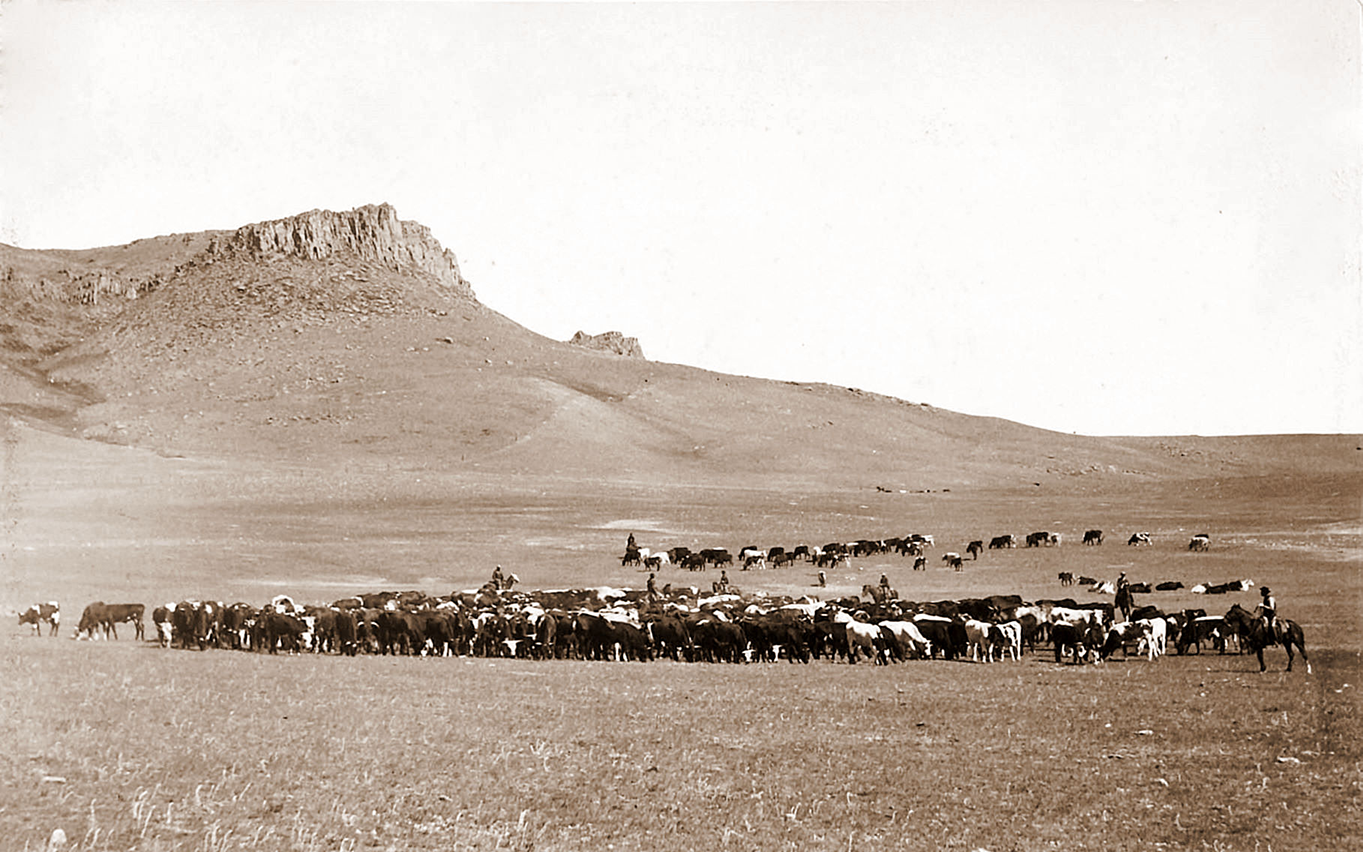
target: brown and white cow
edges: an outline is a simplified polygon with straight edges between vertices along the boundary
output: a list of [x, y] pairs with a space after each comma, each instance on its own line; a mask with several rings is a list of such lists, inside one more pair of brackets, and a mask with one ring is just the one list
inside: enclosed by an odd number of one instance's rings
[[35, 635], [42, 635], [41, 626], [45, 621], [49, 626], [48, 636], [56, 635], [60, 625], [60, 610], [58, 601], [51, 601], [44, 603], [35, 603], [19, 615], [18, 625], [31, 624], [35, 631]]

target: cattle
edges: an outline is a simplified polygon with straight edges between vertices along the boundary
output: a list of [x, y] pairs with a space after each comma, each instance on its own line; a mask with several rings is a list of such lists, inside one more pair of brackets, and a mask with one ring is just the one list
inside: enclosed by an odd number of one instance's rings
[[335, 626], [335, 645], [339, 653], [346, 656], [356, 656], [359, 647], [358, 642], [357, 621], [353, 611], [346, 609], [336, 611]]
[[755, 546], [750, 546], [741, 549], [737, 559], [746, 565], [753, 560], [760, 562], [765, 562], [767, 552]]
[[913, 615], [912, 620], [922, 634], [930, 643], [930, 656], [940, 650], [945, 659], [952, 660], [964, 655], [968, 649], [968, 640], [963, 624], [945, 617], [921, 613]]
[[972, 661], [993, 662], [995, 645], [994, 625], [989, 622], [971, 618], [965, 621], [964, 626]]
[[46, 623], [49, 627], [47, 636], [57, 636], [60, 624], [60, 609], [58, 601], [50, 601], [45, 603], [34, 603], [19, 615], [18, 623], [21, 627], [26, 624], [32, 625], [36, 635], [42, 636], [42, 624]]
[[917, 556], [921, 555], [923, 551], [923, 543], [907, 538], [893, 539], [891, 540], [894, 551], [902, 556]]
[[694, 656], [694, 647], [690, 633], [682, 619], [673, 613], [649, 620], [649, 630], [657, 656], [670, 658], [676, 661], [691, 661]]
[[1066, 586], [1074, 585], [1075, 581], [1073, 573], [1067, 571], [1065, 572], [1059, 572], [1058, 577], [1059, 585]]
[[694, 622], [687, 622], [698, 660], [713, 663], [727, 662], [734, 663], [746, 662], [747, 639], [742, 627], [737, 624], [721, 620], [712, 614], [704, 616], [698, 616]]
[[698, 571], [704, 571], [707, 566], [707, 559], [700, 553], [689, 553], [680, 560], [679, 565], [682, 568], [693, 572]]
[[1150, 662], [1167, 653], [1168, 621], [1162, 617], [1154, 617], [1147, 619], [1141, 619], [1135, 622], [1141, 626], [1141, 631], [1138, 641], [1138, 652], [1144, 649]]
[[1254, 580], [1246, 579], [1216, 584], [1197, 584], [1188, 591], [1195, 594], [1205, 594], [1216, 595], [1246, 591], [1254, 585]]
[[175, 605], [171, 603], [164, 606], [158, 606], [153, 611], [152, 618], [157, 634], [157, 641], [161, 647], [166, 648], [170, 646], [172, 639], [172, 616]]
[[1103, 531], [1098, 529], [1092, 529], [1085, 532], [1083, 538], [1083, 544], [1087, 546], [1101, 546], [1104, 536]]
[[121, 623], [131, 623], [134, 627], [136, 640], [142, 640], [144, 636], [143, 620], [145, 611], [144, 605], [139, 603], [129, 604], [106, 604], [102, 602], [95, 602], [88, 605], [83, 612], [77, 627], [77, 637], [83, 634], [92, 639], [95, 638], [95, 629], [101, 629], [106, 639], [110, 638], [117, 639], [116, 624]]
[[1051, 625], [1051, 634], [1056, 664], [1062, 664], [1065, 650], [1069, 649], [1071, 653], [1071, 661], [1076, 664], [1082, 664], [1087, 654], [1101, 648], [1105, 638], [1101, 625], [1058, 622]]
[[699, 552], [707, 565], [713, 565], [717, 567], [724, 565], [729, 565], [733, 563], [733, 557], [726, 549], [718, 548], [711, 549], [703, 549]]
[[880, 627], [876, 625], [849, 619], [843, 625], [846, 641], [848, 660], [849, 664], [855, 664], [861, 651], [865, 651], [868, 657], [879, 663], [887, 663], [888, 645]]
[[1108, 629], [1100, 650], [1100, 659], [1108, 659], [1120, 648], [1123, 653], [1123, 659], [1128, 655], [1127, 647], [1138, 639], [1142, 631], [1141, 625], [1131, 621], [1124, 621], [1113, 624]]
[[1184, 584], [1179, 581], [1166, 581], [1158, 583], [1154, 588], [1158, 591], [1173, 591], [1184, 588]]
[[306, 624], [299, 618], [273, 610], [266, 610], [259, 616], [263, 633], [263, 648], [271, 654], [276, 654], [280, 649], [295, 653], [302, 650], [304, 634], [307, 630]]
[[972, 560], [977, 560], [979, 555], [983, 550], [983, 540], [974, 540], [967, 545], [966, 552], [971, 556]]
[[1083, 609], [1059, 606], [1052, 606], [1048, 614], [1049, 621], [1052, 625], [1060, 623], [1081, 624], [1096, 624], [1100, 626], [1104, 623], [1110, 610], [1098, 606]]
[[1128, 540], [1128, 546], [1150, 545], [1153, 543], [1150, 533], [1146, 532], [1134, 532]]
[[206, 649], [211, 631], [211, 610], [206, 604], [196, 601], [183, 601], [175, 605], [171, 613], [172, 634], [174, 642], [186, 650], [196, 648], [201, 651]]
[[942, 557], [942, 561], [946, 562], [950, 568], [958, 571], [962, 570], [963, 564], [962, 556], [955, 552], [945, 552]]
[[1176, 650], [1181, 655], [1186, 654], [1190, 648], [1195, 648], [1200, 655], [1203, 642], [1210, 642], [1219, 653], [1225, 653], [1227, 634], [1228, 636], [1224, 617], [1215, 616], [1195, 615], [1196, 611], [1190, 611], [1181, 628], [1176, 644]]
[[1044, 531], [1036, 531], [1028, 534], [1025, 539], [1025, 547], [1029, 548], [1038, 547], [1048, 544], [1051, 533]]
[[916, 557], [913, 566], [913, 570], [918, 571], [927, 571], [927, 562], [926, 557], [921, 555]]
[[847, 551], [822, 549], [816, 558], [815, 563], [818, 568], [823, 568], [835, 566], [840, 562], [850, 562], [850, 558]]
[[1005, 534], [1007, 535], [996, 536], [991, 539], [988, 546], [990, 550], [997, 549], [1010, 549], [1016, 547], [1016, 537], [1012, 534]]
[[887, 620], [878, 623], [883, 631], [887, 631], [889, 636], [885, 637], [892, 656], [896, 659], [903, 659], [906, 651], [920, 657], [931, 658], [931, 643], [913, 621]]
[[1211, 542], [1210, 536], [1204, 533], [1200, 533], [1192, 537], [1189, 542], [1188, 550], [1195, 552], [1204, 552], [1208, 550]]
[[994, 625], [994, 639], [996, 647], [1000, 648], [1000, 660], [1005, 653], [1011, 656], [1014, 661], [1020, 660], [1023, 640], [1023, 628], [1020, 622], [1016, 620], [1008, 620]]

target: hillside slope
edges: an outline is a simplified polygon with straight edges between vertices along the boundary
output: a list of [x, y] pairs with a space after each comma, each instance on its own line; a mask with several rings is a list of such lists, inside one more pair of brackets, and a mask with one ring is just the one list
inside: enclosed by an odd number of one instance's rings
[[[229, 231], [161, 237], [105, 249], [42, 252], [0, 247], [0, 411], [67, 436], [145, 447], [167, 455], [272, 460], [323, 466], [362, 464], [411, 469], [510, 473], [648, 483], [846, 485], [913, 491], [976, 485], [1028, 487], [1041, 482], [1116, 481], [1249, 475], [1268, 457], [1291, 465], [1301, 460], [1265, 441], [1104, 439], [1061, 434], [839, 387], [730, 376], [548, 340], [480, 304], [449, 253], [424, 229], [382, 204], [341, 213], [318, 211]], [[1333, 437], [1317, 448], [1318, 464], [1332, 470], [1353, 461]]]

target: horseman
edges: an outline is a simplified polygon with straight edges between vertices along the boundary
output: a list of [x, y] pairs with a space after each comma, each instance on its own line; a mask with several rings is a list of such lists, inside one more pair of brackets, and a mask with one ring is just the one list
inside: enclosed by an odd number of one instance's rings
[[1270, 643], [1277, 644], [1278, 632], [1278, 620], [1276, 614], [1276, 601], [1267, 586], [1261, 588], [1261, 602], [1260, 607], [1261, 615]]
[[886, 574], [882, 573], [882, 574], [879, 580], [879, 585], [882, 591], [888, 593], [890, 586], [890, 582]]
[[1134, 604], [1133, 598], [1125, 572], [1121, 572], [1115, 583], [1115, 593], [1114, 606], [1122, 612], [1124, 620], [1128, 620]]
[[503, 566], [497, 565], [491, 575], [491, 583], [494, 590], [500, 590], [503, 588], [504, 578], [502, 567]]

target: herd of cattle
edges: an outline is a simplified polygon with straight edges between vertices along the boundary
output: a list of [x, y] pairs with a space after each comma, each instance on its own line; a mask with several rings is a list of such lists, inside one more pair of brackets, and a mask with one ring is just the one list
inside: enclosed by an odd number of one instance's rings
[[[418, 591], [373, 593], [338, 600], [329, 605], [301, 605], [281, 595], [263, 606], [192, 599], [154, 608], [152, 639], [164, 647], [203, 650], [213, 648], [263, 652], [503, 657], [632, 661], [664, 658], [692, 662], [808, 661], [818, 659], [888, 663], [912, 659], [1019, 660], [1026, 652], [1048, 644], [1056, 662], [1094, 662], [1133, 651], [1153, 661], [1173, 647], [1180, 654], [1210, 646], [1221, 652], [1239, 644], [1238, 604], [1225, 616], [1210, 616], [1200, 609], [1165, 614], [1153, 605], [1122, 611], [1109, 602], [1079, 603], [1070, 598], [1027, 602], [1017, 595], [919, 602], [902, 599], [887, 586], [864, 586], [862, 596], [828, 600], [740, 594], [726, 583], [715, 583], [711, 595], [692, 587], [636, 590], [609, 588], [520, 592], [497, 581], [475, 590], [434, 597]], [[780, 564], [791, 558], [818, 559], [897, 551], [920, 556], [933, 537], [917, 535], [896, 539], [777, 551], [742, 548], [746, 567], [754, 557]], [[95, 602], [83, 608], [75, 638], [117, 638], [117, 626], [130, 623], [138, 640], [144, 638], [145, 605]], [[58, 603], [33, 604], [18, 620], [55, 636], [61, 621]], [[1208, 592], [1245, 591], [1253, 584], [1246, 580], [1191, 589]], [[1043, 531], [1026, 537], [1028, 546], [1056, 546], [1061, 536]], [[725, 565], [724, 550], [696, 553], [706, 564]], [[626, 563], [654, 556], [630, 544]], [[991, 539], [990, 548], [1016, 547], [1012, 535]], [[1099, 593], [1112, 591], [1092, 578], [1080, 577]], [[980, 539], [966, 548], [976, 559], [985, 542]], [[1102, 532], [1092, 530], [1085, 543], [1101, 544]], [[1138, 532], [1128, 543], [1149, 543], [1149, 535]], [[684, 565], [693, 554], [673, 551], [679, 558]], [[1132, 584], [1131, 591], [1149, 591], [1149, 585]]]
[[[783, 546], [763, 548], [754, 545], [740, 549], [737, 558], [726, 548], [708, 548], [694, 551], [682, 546], [657, 551], [635, 545], [632, 537], [621, 560], [622, 566], [637, 566], [654, 571], [670, 565], [693, 571], [739, 565], [744, 570], [786, 566], [804, 560], [824, 569], [852, 559], [891, 552], [915, 558], [914, 570], [925, 570], [927, 562], [924, 552], [935, 544], [933, 535], [915, 534], [883, 539], [863, 539], [850, 542], [832, 542], [821, 547], [800, 545], [788, 549]], [[1052, 547], [1062, 545], [1062, 534], [1049, 531], [1034, 531], [1023, 538], [1025, 548]], [[989, 538], [987, 550], [1016, 549], [1019, 540], [1012, 533]], [[1210, 534], [1199, 533], [1190, 538], [1189, 551], [1208, 551], [1211, 543]], [[1105, 537], [1102, 529], [1090, 529], [1084, 533], [1082, 541], [1085, 546], [1102, 546]], [[976, 561], [986, 548], [985, 539], [971, 540], [965, 547], [966, 554]], [[1126, 540], [1129, 546], [1153, 545], [1153, 538], [1149, 532], [1137, 531]], [[940, 557], [950, 567], [960, 571], [963, 566], [963, 558], [956, 551], [948, 551]]]

